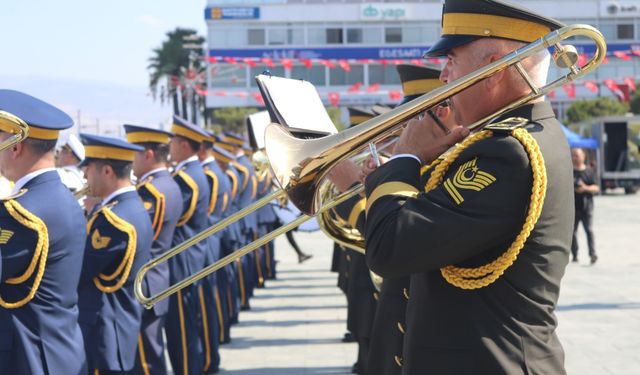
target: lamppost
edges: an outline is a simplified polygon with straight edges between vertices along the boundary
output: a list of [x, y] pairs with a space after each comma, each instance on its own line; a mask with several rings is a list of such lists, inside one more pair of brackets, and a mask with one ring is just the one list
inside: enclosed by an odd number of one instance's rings
[[203, 47], [204, 39], [196, 34], [183, 36], [183, 48], [189, 51], [188, 58], [189, 62], [187, 67], [179, 67], [182, 74], [181, 80], [186, 93], [182, 100], [187, 100], [191, 105], [191, 118], [193, 123], [198, 123], [198, 114], [202, 111], [201, 104], [202, 99], [198, 91], [201, 91], [201, 86], [204, 81], [202, 67], [199, 63], [200, 57], [196, 51], [203, 51]]

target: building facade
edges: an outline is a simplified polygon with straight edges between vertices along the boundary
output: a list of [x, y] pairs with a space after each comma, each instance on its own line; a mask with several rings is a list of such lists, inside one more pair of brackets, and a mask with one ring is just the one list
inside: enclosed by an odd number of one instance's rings
[[[307, 80], [315, 85], [326, 103], [338, 106], [384, 103], [393, 104], [399, 101], [400, 84], [394, 65], [401, 63], [443, 64], [443, 59], [423, 60], [422, 55], [440, 36], [441, 2], [436, 0], [385, 1], [381, 2], [350, 0], [209, 0], [204, 14], [208, 30], [207, 108], [231, 106], [260, 106], [260, 99], [254, 76], [266, 70], [274, 75]], [[556, 91], [551, 99], [560, 113], [575, 98], [622, 95], [640, 75], [640, 0], [522, 0], [515, 3], [568, 24], [583, 23], [597, 27], [605, 35], [608, 45], [608, 61], [595, 72], [575, 84]], [[572, 40], [584, 59], [592, 57], [595, 46], [588, 41]], [[550, 79], [560, 74], [552, 65]]]

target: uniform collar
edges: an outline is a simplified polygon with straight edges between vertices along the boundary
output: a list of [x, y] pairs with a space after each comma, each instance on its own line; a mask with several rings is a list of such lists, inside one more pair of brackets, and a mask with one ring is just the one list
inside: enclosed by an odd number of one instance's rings
[[103, 206], [107, 205], [107, 204], [118, 196], [125, 193], [130, 192], [136, 192], [136, 190], [134, 186], [126, 186], [115, 191], [108, 196], [102, 201], [101, 206]]
[[179, 171], [181, 169], [187, 164], [194, 161], [198, 161], [197, 155], [194, 155], [178, 163], [175, 168], [175, 171]]
[[53, 171], [57, 170], [54, 168], [44, 168], [30, 173], [22, 177], [16, 181], [11, 193], [12, 195], [18, 193], [28, 182], [37, 177], [47, 172]]
[[157, 168], [150, 171], [144, 174], [143, 175], [140, 179], [141, 184], [143, 182], [149, 177], [154, 174], [159, 173], [157, 172], [167, 171], [167, 168], [161, 167], [162, 168]]
[[208, 157], [200, 163], [202, 164], [200, 165], [204, 165], [203, 166], [211, 163], [215, 161], [215, 158], [212, 156], [210, 156]]
[[550, 118], [554, 118], [555, 114], [549, 102], [538, 102], [536, 103], [528, 104], [518, 107], [499, 116], [491, 122], [497, 122], [513, 117], [520, 117], [532, 120], [534, 122]]

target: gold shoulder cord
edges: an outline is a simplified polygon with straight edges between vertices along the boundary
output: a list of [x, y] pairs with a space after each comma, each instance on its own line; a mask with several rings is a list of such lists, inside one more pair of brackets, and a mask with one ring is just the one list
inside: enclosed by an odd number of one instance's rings
[[[533, 180], [531, 198], [526, 219], [522, 229], [508, 249], [502, 255], [492, 262], [476, 268], [465, 268], [453, 266], [447, 266], [440, 269], [442, 275], [447, 282], [459, 288], [466, 289], [477, 289], [488, 286], [500, 277], [515, 261], [540, 216], [546, 192], [547, 178], [544, 160], [537, 143], [533, 137], [524, 128], [516, 128], [509, 133], [522, 144], [527, 152], [532, 166]], [[437, 166], [424, 188], [426, 192], [433, 190], [442, 182], [444, 175], [454, 160], [459, 156], [461, 152], [475, 142], [491, 137], [494, 133], [490, 130], [485, 130], [474, 134], [466, 139]]]
[[[110, 275], [101, 274], [93, 279], [95, 286], [104, 293], [112, 293], [118, 291], [125, 283], [130, 273], [132, 267], [136, 252], [137, 236], [136, 231], [134, 226], [119, 217], [108, 207], [104, 207], [100, 212], [103, 213], [108, 222], [114, 226], [117, 229], [127, 234], [128, 238], [127, 246], [122, 261], [115, 271]], [[103, 284], [102, 281], [112, 281], [119, 277], [120, 278], [115, 285], [109, 286]]]
[[45, 269], [49, 246], [48, 230], [44, 222], [39, 218], [27, 210], [15, 200], [9, 200], [4, 202], [5, 207], [10, 215], [23, 226], [33, 230], [38, 234], [38, 238], [33, 257], [29, 265], [26, 270], [22, 275], [5, 280], [7, 284], [14, 285], [20, 284], [31, 278], [37, 266], [37, 271], [33, 285], [26, 297], [21, 300], [14, 302], [7, 302], [0, 296], [0, 307], [8, 309], [16, 309], [22, 307], [34, 298], [42, 279]]

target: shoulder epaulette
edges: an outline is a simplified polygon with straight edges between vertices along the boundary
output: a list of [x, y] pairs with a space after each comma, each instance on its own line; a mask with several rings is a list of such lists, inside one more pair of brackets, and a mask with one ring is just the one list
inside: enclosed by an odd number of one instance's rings
[[185, 225], [191, 218], [195, 211], [199, 193], [198, 187], [196, 183], [186, 172], [180, 170], [177, 172], [177, 176], [182, 179], [185, 183], [192, 191], [191, 198], [188, 208], [185, 212], [180, 218], [177, 224], [178, 227]]
[[5, 201], [6, 201], [18, 198], [25, 194], [28, 190], [29, 189], [24, 188], [19, 191], [11, 195], [0, 198], [0, 200]]
[[484, 128], [486, 130], [490, 130], [495, 133], [506, 133], [510, 134], [512, 132], [516, 129], [521, 128], [528, 124], [530, 120], [520, 117], [513, 117], [501, 121], [496, 123], [487, 124]]
[[[151, 183], [151, 179], [138, 186], [138, 190], [142, 189], [146, 189], [155, 201], [155, 207], [154, 214], [152, 220], [152, 228], [154, 229], [154, 233], [153, 240], [155, 241], [159, 235], [162, 229], [165, 211], [165, 198], [164, 194], [157, 190], [157, 188]], [[145, 209], [148, 210], [146, 202], [145, 203]]]
[[[21, 300], [14, 302], [7, 302], [0, 296], [0, 307], [7, 309], [14, 309], [22, 307], [32, 300], [37, 291], [45, 270], [49, 246], [49, 238], [47, 226], [40, 218], [26, 209], [21, 204], [11, 199], [4, 201], [4, 205], [10, 216], [20, 224], [27, 228], [31, 229], [37, 233], [37, 240], [32, 259], [26, 270], [22, 275], [7, 279], [5, 283], [11, 285], [15, 285], [23, 283], [30, 279], [36, 271], [32, 287], [27, 295]], [[22, 189], [18, 194], [24, 194], [27, 189]]]
[[[100, 274], [93, 279], [95, 286], [104, 293], [112, 293], [118, 291], [127, 280], [135, 258], [137, 239], [137, 234], [134, 226], [114, 213], [108, 205], [99, 210], [104, 216], [108, 223], [118, 230], [127, 235], [127, 244], [123, 258], [121, 262], [113, 273], [109, 275]], [[111, 282], [119, 277], [119, 280], [112, 285], [105, 285], [104, 282]]]
[[204, 167], [205, 175], [212, 179], [211, 193], [208, 210], [208, 214], [211, 215], [215, 209], [217, 201], [218, 187], [219, 182], [218, 181], [218, 176], [208, 167]]
[[246, 188], [249, 180], [249, 172], [248, 168], [238, 162], [233, 162], [233, 165], [244, 175], [243, 182], [241, 189], [243, 192]]

